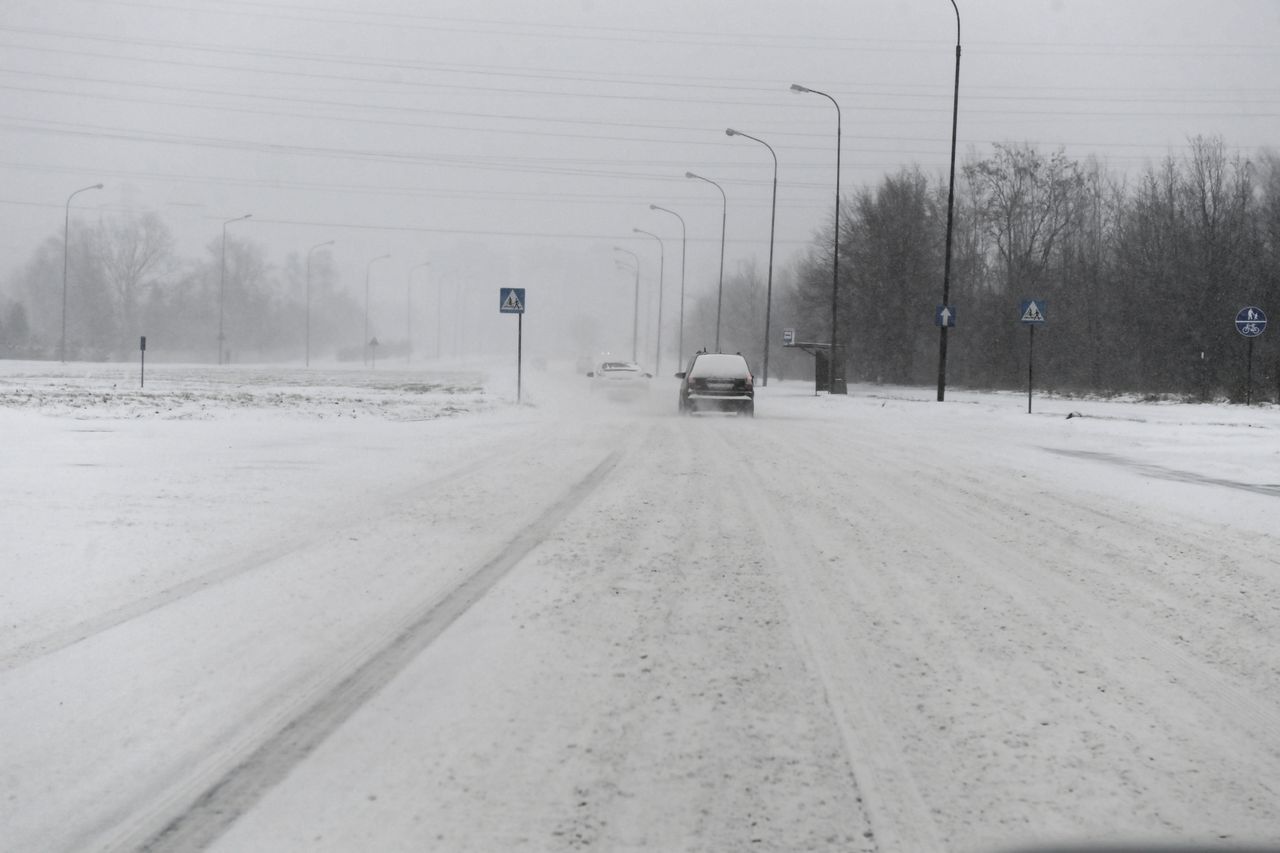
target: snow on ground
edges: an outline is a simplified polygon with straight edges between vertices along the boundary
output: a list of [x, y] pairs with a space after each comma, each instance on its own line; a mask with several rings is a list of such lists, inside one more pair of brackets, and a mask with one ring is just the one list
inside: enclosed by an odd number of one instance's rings
[[950, 390], [944, 406], [926, 389], [852, 387], [849, 398], [817, 396], [802, 382], [758, 389], [757, 418], [676, 417], [674, 381], [657, 379], [650, 400], [626, 405], [590, 398], [584, 377], [526, 371], [520, 406], [509, 366], [149, 367], [143, 389], [135, 366], [0, 362], [0, 502], [5, 558], [0, 569], [0, 849], [9, 850], [787, 850], [978, 851], [1046, 841], [1280, 842], [1280, 409], [1042, 398]]

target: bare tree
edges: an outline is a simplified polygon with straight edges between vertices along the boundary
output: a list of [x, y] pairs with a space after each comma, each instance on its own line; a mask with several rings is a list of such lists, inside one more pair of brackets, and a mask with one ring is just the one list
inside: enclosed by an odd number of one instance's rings
[[141, 305], [166, 275], [172, 272], [175, 264], [173, 254], [174, 240], [168, 228], [156, 213], [148, 212], [136, 217], [107, 219], [100, 223], [95, 234], [95, 252], [105, 284], [109, 289], [113, 304], [112, 320], [119, 354], [130, 351], [135, 335], [141, 333]]
[[980, 221], [992, 237], [1005, 275], [1006, 292], [1013, 295], [1025, 288], [1034, 288], [1047, 265], [1060, 237], [1071, 221], [1072, 205], [1083, 182], [1079, 167], [1060, 150], [1046, 158], [1031, 145], [1011, 146], [996, 144], [994, 156], [964, 167]]
[[913, 326], [931, 323], [936, 296], [934, 283], [941, 275], [940, 229], [933, 226], [939, 215], [927, 177], [914, 167], [885, 178], [875, 190], [865, 189], [856, 195], [849, 218], [850, 239], [842, 241], [850, 247], [852, 283], [847, 328], [852, 330], [850, 371], [870, 379], [898, 383], [927, 381], [929, 374], [927, 338], [909, 333]]

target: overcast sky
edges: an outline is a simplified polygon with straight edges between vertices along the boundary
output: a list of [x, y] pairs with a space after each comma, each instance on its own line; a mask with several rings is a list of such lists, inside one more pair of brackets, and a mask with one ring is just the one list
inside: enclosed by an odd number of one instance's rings
[[[779, 160], [777, 252], [779, 269], [806, 247], [834, 205], [836, 114], [830, 100], [789, 91], [792, 82], [826, 91], [842, 112], [841, 186], [847, 194], [911, 163], [944, 178], [949, 154], [956, 17], [949, 0], [752, 0], [465, 2], [390, 0], [4, 0], [0, 20], [2, 274], [22, 264], [41, 239], [61, 233], [64, 203], [72, 190], [101, 181], [106, 188], [77, 195], [73, 215], [86, 219], [155, 209], [170, 223], [184, 255], [197, 256], [231, 216], [254, 215], [230, 227], [267, 245], [273, 262], [329, 239], [347, 283], [363, 283], [370, 258], [393, 255], [374, 266], [376, 280], [401, 292], [415, 266], [425, 286], [448, 278], [489, 295], [504, 283], [538, 289], [565, 297], [565, 281], [624, 290], [614, 245], [638, 253], [647, 276], [657, 267], [658, 241], [632, 232], [641, 227], [665, 238], [668, 284], [679, 280], [680, 223], [648, 204], [672, 208], [688, 223], [690, 287], [715, 281], [722, 201], [714, 186], [683, 177], [690, 170], [720, 183], [727, 197], [727, 268], [746, 258], [767, 260], [772, 162], [764, 146], [723, 133], [730, 126], [771, 143]], [[1095, 154], [1118, 172], [1184, 151], [1189, 136], [1215, 134], [1247, 157], [1280, 139], [1280, 2], [1265, 0], [962, 0], [959, 154], [986, 154], [994, 141], [1029, 142], [1079, 158]]]

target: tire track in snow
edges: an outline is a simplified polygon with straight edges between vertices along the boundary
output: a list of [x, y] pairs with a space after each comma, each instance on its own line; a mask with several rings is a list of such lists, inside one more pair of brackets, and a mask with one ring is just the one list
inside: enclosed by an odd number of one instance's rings
[[1044, 451], [1072, 458], [1081, 459], [1125, 467], [1147, 476], [1177, 482], [1202, 485], [1209, 485], [1240, 490], [1270, 496], [1280, 497], [1280, 484], [1268, 484], [1248, 483], [1203, 475], [1139, 461], [1116, 454], [1085, 450], [1045, 447]]
[[[809, 542], [791, 532], [797, 523], [787, 502], [766, 499], [770, 488], [755, 466], [730, 463], [736, 453], [714, 454], [726, 482], [748, 478], [752, 481], [735, 491], [768, 549], [766, 560], [786, 598], [786, 604], [798, 642], [823, 684], [826, 702], [840, 729], [850, 766], [879, 849], [904, 853], [941, 853], [946, 849], [897, 741], [896, 735], [863, 698], [862, 687], [873, 683], [859, 659], [860, 650], [843, 643], [849, 633], [841, 627], [841, 615], [833, 611], [831, 598], [821, 592], [808, 571], [824, 561]], [[722, 435], [727, 450], [732, 447]]]
[[[370, 507], [354, 520], [345, 512], [347, 505], [318, 525], [309, 525], [303, 532], [276, 541], [271, 546], [254, 551], [158, 591], [65, 626], [8, 650], [0, 650], [0, 672], [12, 670], [76, 644], [205, 590], [315, 545], [317, 532], [323, 532], [327, 539], [340, 538], [374, 518], [382, 505], [400, 506], [413, 497], [448, 484], [481, 476], [485, 470], [501, 467], [503, 460], [487, 457], [453, 469], [445, 474], [390, 496], [376, 506]], [[525, 453], [536, 452], [526, 447]]]
[[321, 686], [300, 699], [285, 712], [258, 723], [242, 742], [212, 759], [207, 769], [172, 793], [165, 801], [107, 845], [108, 850], [185, 851], [206, 848], [356, 711], [477, 602], [606, 480], [624, 453], [620, 449], [609, 455], [505, 546], [501, 552], [447, 592], [424, 603], [392, 631], [367, 646]]
[[[1159, 727], [1185, 739], [1171, 755], [1178, 762], [1210, 755], [1216, 747], [1183, 719], [1194, 713], [1210, 731], [1221, 727], [1222, 750], [1235, 746], [1234, 760], [1207, 761], [1196, 774], [1220, 773], [1215, 783], [1184, 781], [1153, 765], [1138, 735], [1110, 746], [1112, 758], [1135, 772], [1136, 800], [1153, 780], [1170, 787], [1161, 805], [1188, 827], [1218, 826], [1197, 807], [1196, 795], [1230, 786], [1235, 799], [1257, 798], [1255, 806], [1237, 816], [1242, 821], [1266, 821], [1274, 798], [1275, 752], [1270, 735], [1280, 724], [1280, 706], [1236, 675], [1179, 647], [1145, 612], [1136, 570], [1118, 574], [1114, 590], [1099, 582], [1108, 565], [1141, 567], [1146, 537], [1122, 528], [1083, 548], [1064, 550], [1046, 547], [1029, 556], [1026, 528], [1036, 530], [1042, 544], [1072, 542], [1098, 510], [1077, 497], [1052, 494], [1046, 502], [998, 493], [999, 474], [976, 479], [961, 465], [935, 470], [929, 460], [908, 455], [890, 441], [859, 448], [858, 476], [825, 483], [830, 493], [811, 515], [827, 516], [826, 527], [797, 513], [792, 526], [812, 534], [844, 529], [829, 547], [851, 553], [848, 598], [864, 613], [895, 612], [886, 602], [907, 602], [936, 641], [948, 634], [935, 620], [956, 618], [956, 645], [969, 645], [971, 655], [1009, 642], [1002, 623], [1009, 622], [1039, 650], [1055, 650], [1056, 674], [1070, 686], [1057, 688], [1079, 713], [1097, 713], [1088, 696], [1094, 674]], [[750, 456], [789, 471], [813, 472], [814, 461], [794, 445], [777, 445], [764, 454], [749, 446]], [[969, 688], [998, 686], [1011, 672], [968, 669], [964, 677]], [[1001, 618], [963, 617], [964, 601], [986, 600]], [[1188, 531], [1176, 539], [1206, 556], [1220, 552]], [[1139, 513], [1123, 517], [1146, 531], [1165, 531], [1166, 525]], [[894, 547], [863, 541], [870, 520], [880, 540], [891, 535]], [[939, 800], [940, 805], [978, 811], [984, 804]], [[1094, 567], [1094, 548], [1115, 553]], [[965, 578], [963, 598], [955, 598], [954, 578]], [[1045, 807], [1046, 818], [1055, 815], [1062, 804]], [[947, 650], [960, 665], [965, 652]], [[967, 832], [988, 830], [961, 822]], [[1070, 661], [1084, 661], [1078, 674]]]
[[[1256, 691], [1243, 674], [1226, 671], [1190, 648], [1179, 647], [1142, 606], [1158, 592], [1179, 598], [1179, 613], [1221, 604], [1212, 600], [1195, 599], [1176, 587], [1160, 588], [1154, 579], [1133, 570], [1122, 576], [1129, 588], [1107, 589], [1097, 577], [1081, 574], [1080, 564], [1143, 566], [1144, 543], [1167, 536], [1208, 566], [1225, 550], [1203, 542], [1191, 531], [1165, 528], [1142, 517], [1118, 518], [1097, 507], [1064, 495], [1054, 495], [1055, 512], [1037, 514], [1031, 523], [1046, 542], [1070, 541], [1074, 529], [1067, 519], [1083, 517], [1104, 519], [1118, 524], [1120, 543], [1105, 537], [1077, 544], [1078, 551], [1092, 555], [1088, 561], [1075, 554], [1066, 557], [1059, 549], [1045, 549], [1035, 561], [1010, 557], [998, 570], [984, 560], [964, 559], [969, 572], [988, 576], [993, 584], [1011, 592], [1008, 580], [1019, 581], [1018, 599], [1028, 611], [1038, 603], [1048, 615], [1068, 611], [1079, 614], [1098, 636], [1110, 636], [1110, 647], [1130, 650], [1149, 660], [1201, 703], [1225, 719], [1231, 719], [1256, 737], [1258, 743], [1268, 743], [1268, 733], [1280, 730], [1280, 707]], [[1022, 535], [1003, 519], [1015, 518], [1026, 507], [992, 489], [976, 489], [966, 497], [981, 495], [981, 500], [952, 499], [948, 510], [963, 522], [954, 526], [949, 548], [955, 558], [981, 553], [983, 546], [995, 542], [1015, 556], [1026, 548]], [[922, 467], [914, 481], [935, 492], [965, 489], [953, 479], [944, 481]], [[1232, 632], [1247, 634], [1256, 647], [1263, 647], [1271, 638], [1259, 628], [1234, 622]], [[1132, 594], [1140, 590], [1145, 594], [1127, 601], [1117, 596], [1123, 591]], [[905, 518], [910, 508], [900, 509]]]

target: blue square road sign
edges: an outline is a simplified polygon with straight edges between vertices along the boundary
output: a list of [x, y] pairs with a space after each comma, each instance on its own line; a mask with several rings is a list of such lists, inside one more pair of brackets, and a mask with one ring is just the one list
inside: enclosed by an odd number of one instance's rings
[[525, 288], [504, 287], [500, 289], [500, 313], [506, 313], [523, 314], [525, 311]]

